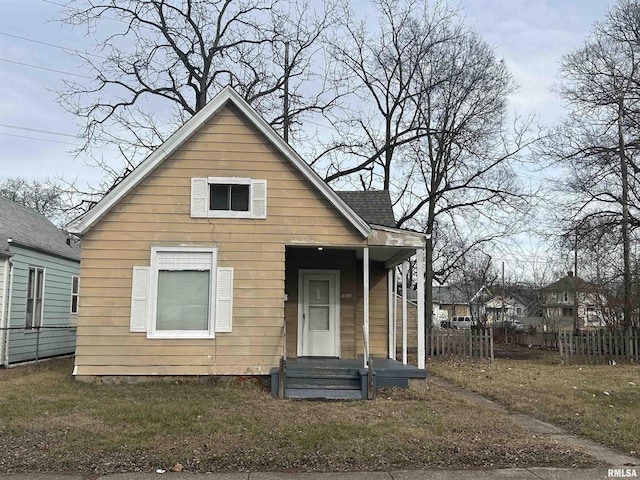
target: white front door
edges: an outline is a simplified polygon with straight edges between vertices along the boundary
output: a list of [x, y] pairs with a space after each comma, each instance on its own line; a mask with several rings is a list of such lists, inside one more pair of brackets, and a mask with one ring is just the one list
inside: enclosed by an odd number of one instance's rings
[[340, 357], [339, 318], [339, 271], [329, 270], [301, 270], [299, 276], [299, 286], [298, 347], [299, 356]]

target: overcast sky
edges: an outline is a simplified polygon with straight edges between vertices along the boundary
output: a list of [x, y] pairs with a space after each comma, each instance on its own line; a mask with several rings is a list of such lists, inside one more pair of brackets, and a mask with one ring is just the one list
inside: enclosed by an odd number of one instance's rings
[[[80, 49], [89, 41], [78, 31], [73, 31], [52, 20], [59, 15], [59, 0], [0, 0], [0, 178], [17, 177], [40, 179], [59, 176], [95, 184], [100, 175], [100, 170], [86, 168], [83, 159], [73, 159], [69, 152], [77, 142], [75, 121], [55, 102], [55, 94], [51, 91], [64, 77], [80, 79], [83, 73], [75, 59], [56, 46]], [[555, 81], [561, 56], [579, 46], [585, 39], [595, 21], [602, 19], [611, 2], [601, 0], [462, 0], [460, 4], [470, 25], [474, 27], [505, 61], [521, 87], [520, 92], [512, 98], [511, 109], [521, 115], [526, 115], [533, 111], [539, 115], [542, 122], [549, 125], [562, 115], [561, 102], [548, 90]], [[112, 153], [104, 150], [107, 157]]]

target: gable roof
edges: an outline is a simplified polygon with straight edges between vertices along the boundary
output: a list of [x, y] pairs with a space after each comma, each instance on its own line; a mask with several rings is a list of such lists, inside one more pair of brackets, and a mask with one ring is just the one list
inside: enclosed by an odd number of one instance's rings
[[440, 285], [438, 286], [433, 286], [432, 291], [433, 303], [448, 305], [454, 304], [459, 305], [468, 305], [469, 301], [458, 287], [453, 285]]
[[0, 253], [8, 254], [10, 250], [10, 244], [15, 243], [25, 247], [41, 251], [74, 260], [80, 260], [80, 250], [76, 242], [67, 243], [67, 235], [42, 215], [8, 199], [0, 198]]
[[260, 115], [231, 87], [226, 87], [217, 95], [201, 110], [192, 117], [159, 147], [144, 160], [126, 177], [108, 193], [90, 210], [82, 216], [72, 221], [67, 227], [70, 232], [80, 235], [84, 234], [89, 230], [116, 204], [154, 170], [168, 158], [202, 126], [212, 118], [228, 104], [233, 104], [268, 141], [337, 209], [339, 213], [355, 227], [366, 238], [370, 231], [369, 225], [330, 187], [325, 183], [290, 145], [286, 143]]
[[577, 288], [578, 292], [588, 292], [586, 291], [594, 292], [600, 290], [599, 286], [575, 276], [572, 274], [564, 277], [557, 281], [546, 286], [541, 289], [543, 292], [566, 291], [570, 292]]
[[371, 225], [377, 225], [396, 228], [396, 224], [391, 201], [390, 195], [388, 190], [369, 190], [367, 191], [337, 191], [336, 193], [364, 220]]

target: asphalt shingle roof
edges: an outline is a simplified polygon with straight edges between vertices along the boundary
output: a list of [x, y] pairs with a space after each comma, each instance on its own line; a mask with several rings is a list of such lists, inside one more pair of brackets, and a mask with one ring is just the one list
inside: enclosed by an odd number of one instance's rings
[[20, 245], [36, 249], [74, 260], [80, 260], [80, 249], [76, 242], [72, 241], [71, 245], [67, 245], [67, 235], [53, 224], [44, 216], [12, 201], [4, 198], [0, 198], [0, 252], [9, 252], [9, 238]]
[[393, 212], [391, 200], [388, 190], [370, 190], [368, 191], [337, 191], [336, 193], [364, 220], [371, 225], [375, 225], [396, 228], [396, 224]]
[[454, 304], [461, 305], [469, 304], [469, 299], [465, 297], [464, 293], [454, 286], [446, 285], [440, 286], [433, 286], [432, 289], [433, 302], [446, 305]]

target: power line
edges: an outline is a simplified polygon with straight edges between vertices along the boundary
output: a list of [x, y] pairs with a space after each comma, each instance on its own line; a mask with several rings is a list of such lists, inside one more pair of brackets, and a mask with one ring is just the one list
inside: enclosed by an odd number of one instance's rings
[[[81, 145], [76, 144], [68, 142], [64, 142], [62, 141], [29, 136], [13, 134], [4, 132], [0, 132], [0, 136], [1, 135], [18, 138], [28, 139], [60, 144], [72, 146], [77, 148], [81, 148]], [[97, 149], [120, 153], [120, 151], [116, 149], [106, 147], [96, 146], [91, 147]]]
[[21, 62], [14, 61], [2, 58], [0, 58], [0, 61], [14, 64], [43, 70], [57, 73], [79, 77], [92, 80], [95, 78], [91, 77], [79, 74], [58, 70], [25, 63]]
[[14, 134], [7, 133], [3, 132], [0, 132], [0, 135], [3, 135], [13, 137], [26, 139], [43, 141], [53, 143], [68, 145], [73, 146], [78, 148], [80, 147], [79, 145], [68, 142], [64, 142], [56, 140], [33, 137]]
[[59, 49], [66, 53], [70, 52], [83, 55], [87, 55], [102, 59], [106, 59], [108, 58], [97, 54], [87, 52], [83, 52], [79, 50], [58, 45], [34, 39], [0, 31], [0, 35], [8, 36], [14, 38], [34, 43], [51, 47]]
[[74, 138], [81, 138], [77, 135], [69, 134], [65, 133], [43, 130], [20, 126], [0, 123], [0, 127], [10, 128], [17, 129], [34, 132], [55, 135], [64, 136]]

